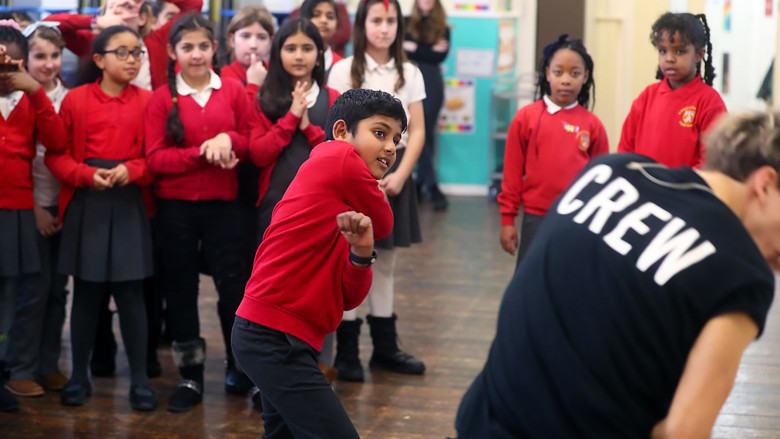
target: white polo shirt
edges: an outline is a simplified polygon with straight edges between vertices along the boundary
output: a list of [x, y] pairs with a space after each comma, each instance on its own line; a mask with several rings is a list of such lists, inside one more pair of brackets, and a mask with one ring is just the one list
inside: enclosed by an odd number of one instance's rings
[[[403, 66], [405, 85], [396, 91], [395, 87], [398, 77], [394, 59], [384, 64], [380, 65], [366, 53], [366, 65], [362, 88], [384, 91], [393, 95], [402, 102], [408, 120], [409, 116], [409, 106], [414, 103], [422, 101], [426, 96], [424, 81], [420, 69], [410, 62], [405, 62]], [[351, 78], [351, 68], [354, 57], [351, 56], [333, 65], [328, 80], [328, 86], [342, 93], [353, 88]], [[405, 147], [408, 140], [408, 130], [403, 136], [398, 146], [400, 148]]]

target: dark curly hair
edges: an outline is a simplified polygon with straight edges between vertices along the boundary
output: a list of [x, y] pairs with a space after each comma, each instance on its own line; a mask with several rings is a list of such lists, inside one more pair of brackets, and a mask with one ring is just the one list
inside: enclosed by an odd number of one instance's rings
[[[650, 36], [650, 41], [656, 48], [664, 32], [667, 32], [670, 38], [678, 33], [683, 42], [687, 44], [692, 44], [697, 52], [706, 47], [706, 57], [704, 60], [704, 73], [701, 72], [701, 64], [697, 65], [697, 74], [702, 74], [702, 78], [705, 83], [711, 86], [713, 85], [713, 81], [716, 76], [714, 67], [712, 63], [712, 45], [710, 39], [710, 29], [704, 14], [678, 13], [667, 12], [659, 17], [653, 25]], [[663, 79], [664, 77], [659, 66], [656, 73], [656, 79]]]
[[591, 96], [593, 96], [593, 105], [595, 105], [595, 94], [594, 63], [592, 58], [587, 51], [581, 39], [569, 40], [567, 34], [562, 34], [556, 41], [545, 46], [543, 50], [543, 56], [539, 64], [538, 77], [536, 93], [536, 100], [541, 99], [543, 96], [551, 94], [551, 86], [546, 76], [546, 71], [550, 64], [551, 60], [557, 51], [565, 49], [571, 50], [577, 52], [582, 58], [588, 75], [588, 79], [583, 85], [577, 97], [577, 101], [585, 108], [590, 108]]

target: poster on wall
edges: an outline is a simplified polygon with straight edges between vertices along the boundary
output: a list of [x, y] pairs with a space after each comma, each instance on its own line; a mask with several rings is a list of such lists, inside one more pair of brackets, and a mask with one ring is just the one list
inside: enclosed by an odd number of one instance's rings
[[455, 10], [466, 11], [490, 11], [492, 8], [493, 0], [456, 0], [452, 3]]
[[473, 134], [475, 127], [475, 79], [447, 78], [444, 81], [445, 88], [444, 93], [444, 102], [439, 119], [439, 131], [443, 133], [466, 134]]
[[495, 75], [496, 51], [491, 49], [480, 49], [456, 48], [455, 70], [455, 74], [459, 76], [463, 76], [483, 78], [493, 78]]
[[504, 19], [499, 21], [498, 26], [498, 48], [497, 71], [498, 75], [510, 74], [514, 71], [516, 48], [516, 37], [517, 33], [515, 27], [515, 20]]

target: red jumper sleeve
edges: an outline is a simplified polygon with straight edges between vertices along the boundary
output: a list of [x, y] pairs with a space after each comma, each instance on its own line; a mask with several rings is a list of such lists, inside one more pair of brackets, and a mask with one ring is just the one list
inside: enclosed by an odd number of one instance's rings
[[636, 132], [640, 121], [640, 117], [645, 106], [644, 103], [645, 92], [643, 91], [637, 99], [632, 104], [631, 109], [624, 122], [618, 147], [618, 153], [624, 153], [628, 152], [631, 153], [635, 151]]
[[[342, 197], [345, 203], [354, 210], [371, 218], [375, 240], [387, 237], [391, 233], [393, 225], [393, 214], [385, 195], [378, 189], [378, 181], [371, 176], [366, 164], [356, 151], [350, 151], [345, 156], [343, 167]], [[354, 309], [362, 303], [368, 293], [372, 280], [372, 272], [369, 267], [363, 268], [356, 267], [347, 260], [342, 280], [343, 290], [344, 310]]]
[[72, 94], [68, 94], [63, 100], [60, 111], [60, 116], [65, 129], [63, 138], [66, 150], [56, 152], [47, 150], [44, 160], [45, 164], [56, 178], [60, 181], [68, 185], [75, 187], [91, 187], [93, 183], [93, 176], [96, 169], [83, 163], [77, 162], [72, 155], [73, 143], [73, 134], [74, 122], [73, 124]]
[[600, 120], [596, 117], [596, 126], [594, 130], [592, 141], [592, 145], [589, 151], [590, 158], [609, 153], [609, 146], [608, 137], [605, 128]]
[[258, 105], [254, 105], [253, 125], [251, 131], [249, 143], [249, 157], [254, 164], [259, 167], [269, 166], [273, 164], [284, 148], [290, 144], [293, 136], [301, 119], [289, 112], [274, 124], [268, 119]]
[[168, 110], [164, 102], [166, 94], [162, 93], [155, 93], [152, 97], [147, 108], [145, 120], [145, 151], [148, 170], [156, 175], [169, 174], [180, 174], [190, 172], [206, 166], [207, 162], [200, 157], [200, 146], [190, 146], [180, 147], [172, 143], [166, 136], [166, 122], [168, 114]]
[[697, 153], [698, 161], [694, 167], [699, 168], [703, 163], [705, 155], [703, 140], [711, 124], [717, 120], [719, 116], [728, 111], [725, 105], [719, 95], [716, 99], [712, 99], [703, 109], [699, 118], [697, 116], [696, 127], [699, 134], [699, 138], [697, 144]]
[[95, 34], [91, 33], [92, 27], [92, 15], [83, 15], [64, 13], [48, 15], [43, 21], [52, 21], [60, 23], [58, 28], [62, 35], [67, 48], [72, 52], [79, 57], [85, 56], [90, 54]]
[[36, 137], [48, 150], [57, 151], [62, 151], [67, 147], [63, 140], [66, 135], [64, 123], [60, 117], [56, 112], [51, 102], [48, 98], [42, 85], [36, 93], [27, 96], [31, 103], [31, 107], [35, 114], [35, 125]]
[[245, 88], [236, 88], [234, 93], [231, 97], [231, 103], [236, 119], [236, 129], [227, 132], [231, 139], [232, 150], [235, 152], [236, 156], [239, 160], [245, 160], [248, 156], [251, 110], [251, 104], [245, 99]]
[[517, 113], [510, 126], [505, 146], [504, 159], [504, 167], [502, 183], [502, 190], [497, 199], [500, 206], [501, 225], [514, 225], [515, 220], [522, 202], [523, 182], [525, 171], [525, 156], [527, 148], [527, 139], [523, 136], [524, 128], [522, 110]]

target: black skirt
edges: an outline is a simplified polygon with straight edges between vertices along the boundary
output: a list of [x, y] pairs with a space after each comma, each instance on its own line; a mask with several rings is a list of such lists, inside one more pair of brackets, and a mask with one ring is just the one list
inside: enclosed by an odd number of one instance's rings
[[0, 249], [0, 276], [16, 276], [39, 272], [41, 268], [35, 217], [32, 209], [19, 210], [13, 209], [0, 209]]
[[[64, 217], [58, 267], [60, 273], [72, 275], [82, 280], [94, 282], [118, 282], [145, 279], [153, 274], [153, 264], [151, 230], [146, 207], [140, 187], [131, 184], [99, 191], [88, 188], [79, 188], [70, 202]], [[95, 167], [110, 169], [122, 161], [88, 159], [85, 163]]]
[[[418, 243], [422, 242], [422, 238], [418, 213], [418, 203], [413, 179], [410, 176], [405, 183], [400, 193], [396, 196], [387, 197], [394, 215], [394, 222], [391, 235], [387, 238], [376, 241], [375, 246], [382, 249], [392, 249], [396, 247], [409, 247], [414, 243]], [[397, 158], [395, 164], [387, 173], [395, 172], [403, 157], [406, 148], [397, 149]]]

